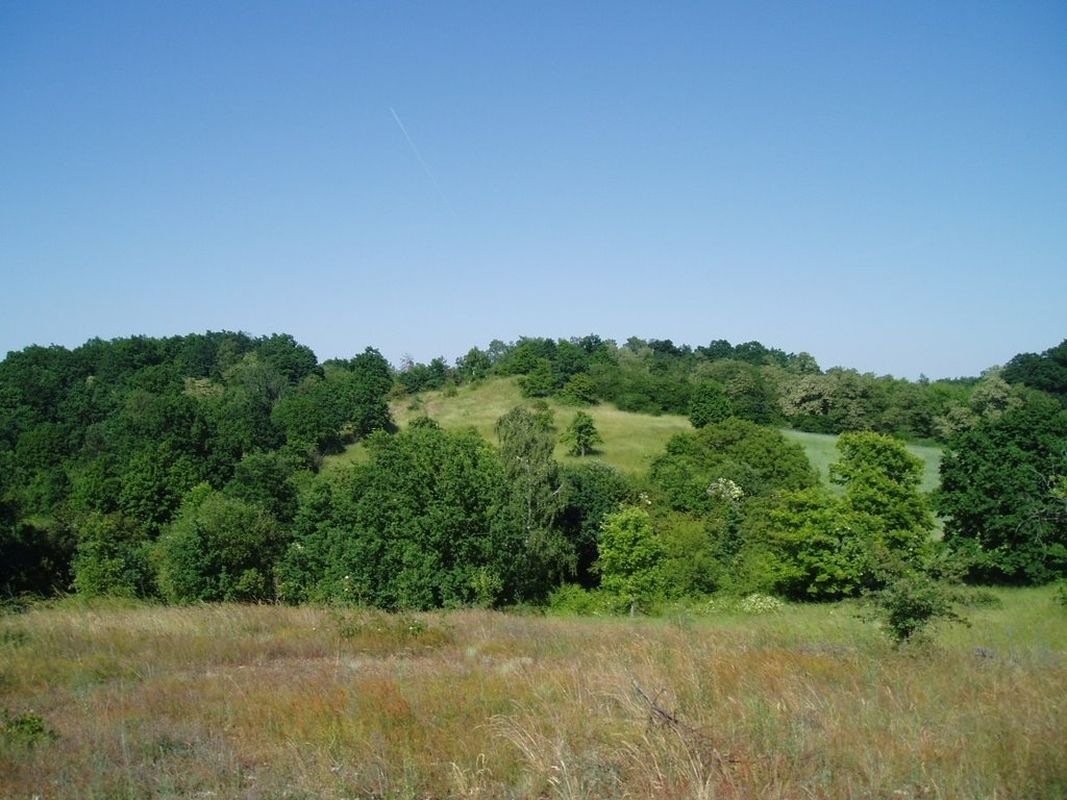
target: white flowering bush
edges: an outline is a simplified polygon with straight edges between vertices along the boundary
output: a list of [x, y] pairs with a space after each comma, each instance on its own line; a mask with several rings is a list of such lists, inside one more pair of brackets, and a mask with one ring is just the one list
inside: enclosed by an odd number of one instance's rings
[[744, 491], [737, 483], [727, 478], [721, 477], [711, 483], [707, 489], [707, 494], [713, 497], [717, 497], [731, 501], [736, 501], [744, 497]]
[[738, 604], [738, 609], [744, 613], [755, 614], [772, 613], [780, 611], [784, 608], [784, 603], [780, 600], [772, 596], [757, 593], [753, 593], [742, 599]]

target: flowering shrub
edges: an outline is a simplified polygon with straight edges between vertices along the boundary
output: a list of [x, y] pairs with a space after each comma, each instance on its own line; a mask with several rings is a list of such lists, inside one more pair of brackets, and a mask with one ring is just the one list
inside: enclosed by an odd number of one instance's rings
[[780, 611], [784, 608], [784, 603], [780, 600], [772, 596], [757, 593], [753, 593], [742, 599], [738, 604], [738, 609], [744, 613], [755, 614], [772, 613]]

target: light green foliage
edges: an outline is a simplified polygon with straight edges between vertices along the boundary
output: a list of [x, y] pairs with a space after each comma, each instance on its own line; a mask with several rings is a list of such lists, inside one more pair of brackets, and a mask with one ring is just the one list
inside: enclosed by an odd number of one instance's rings
[[[817, 433], [787, 429], [783, 429], [782, 433], [787, 440], [801, 445], [810, 462], [817, 470], [825, 485], [838, 493], [843, 493], [843, 487], [829, 482], [829, 466], [839, 460], [841, 453], [837, 446], [838, 435]], [[923, 474], [920, 486], [922, 492], [928, 493], [937, 488], [940, 482], [940, 467], [943, 456], [941, 447], [910, 444], [904, 445], [909, 452], [923, 461]]]
[[591, 405], [597, 402], [595, 382], [585, 373], [579, 373], [571, 376], [559, 392], [559, 398], [561, 402], [571, 405]]
[[151, 542], [145, 531], [133, 520], [118, 513], [106, 515], [94, 512], [86, 517], [78, 527], [78, 544], [73, 564], [75, 588], [79, 593], [90, 597], [104, 595], [128, 597], [146, 597], [155, 594], [154, 573], [151, 562]]
[[497, 431], [500, 444], [500, 456], [509, 493], [508, 511], [513, 524], [523, 532], [529, 580], [521, 590], [521, 594], [528, 597], [544, 597], [551, 588], [574, 574], [576, 563], [575, 548], [554, 523], [563, 506], [561, 473], [553, 454], [555, 443], [555, 433], [550, 409], [546, 405], [536, 412], [522, 407], [514, 408], [498, 420]]
[[885, 435], [868, 432], [842, 434], [837, 445], [842, 454], [840, 461], [830, 467], [830, 477], [833, 482], [844, 486], [844, 502], [849, 511], [874, 517], [881, 531], [881, 543], [896, 555], [913, 562], [920, 560], [928, 549], [929, 535], [934, 526], [932, 515], [925, 497], [919, 491], [923, 468], [921, 460], [909, 453], [901, 442]]
[[659, 568], [663, 579], [663, 594], [669, 597], [695, 596], [714, 592], [722, 588], [727, 579], [730, 546], [728, 533], [729, 521], [725, 516], [698, 517], [676, 512], [669, 512], [654, 516], [654, 524], [662, 546], [663, 558]]
[[561, 436], [561, 441], [569, 447], [570, 454], [583, 457], [593, 450], [595, 445], [604, 441], [596, 427], [593, 418], [588, 414], [579, 410], [570, 424]]
[[251, 601], [272, 599], [274, 594], [272, 579], [275, 561], [285, 544], [285, 537], [276, 519], [260, 507], [222, 494], [205, 485], [199, 485], [188, 494], [176, 520], [165, 529], [157, 543], [158, 585], [164, 597], [172, 602], [209, 601]]
[[775, 590], [794, 598], [823, 600], [856, 595], [862, 590], [876, 588], [903, 570], [924, 569], [932, 550], [929, 535], [934, 523], [924, 498], [918, 490], [923, 465], [899, 442], [878, 433], [843, 434], [838, 441], [842, 459], [831, 466], [831, 478], [845, 489], [840, 498], [815, 489], [781, 495], [769, 510], [765, 520], [757, 520], [754, 527], [761, 532], [750, 538], [761, 539], [769, 545], [769, 577]]
[[592, 590], [576, 584], [563, 584], [552, 591], [548, 599], [548, 606], [552, 613], [564, 616], [579, 616], [584, 617], [613, 615], [622, 610], [619, 597], [604, 590]]
[[766, 562], [768, 583], [777, 592], [796, 599], [825, 600], [856, 595], [863, 588], [874, 584], [876, 567], [875, 541], [879, 528], [877, 521], [868, 516], [852, 512], [843, 501], [818, 488], [784, 494], [768, 512], [765, 535], [772, 557]]
[[661, 569], [666, 554], [662, 543], [656, 535], [649, 513], [642, 508], [629, 507], [605, 517], [600, 537], [598, 569], [601, 575], [601, 589], [628, 602], [632, 613], [639, 604], [646, 604], [660, 596], [664, 588], [664, 579]]

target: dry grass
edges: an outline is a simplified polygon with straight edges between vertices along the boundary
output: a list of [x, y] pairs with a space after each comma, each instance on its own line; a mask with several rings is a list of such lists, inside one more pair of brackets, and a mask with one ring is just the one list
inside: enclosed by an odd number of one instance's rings
[[793, 607], [765, 616], [720, 615], [654, 620], [536, 618], [478, 611], [404, 616], [310, 608], [211, 606], [179, 608], [59, 604], [0, 619], [0, 706], [15, 714], [38, 713], [57, 736], [34, 743], [0, 734], [0, 796], [7, 798], [287, 797], [364, 798], [1061, 798], [1067, 794], [1067, 652], [1064, 613], [1045, 591], [1004, 592], [1005, 606], [975, 613], [978, 625], [946, 630], [929, 652], [897, 652], [846, 606]]

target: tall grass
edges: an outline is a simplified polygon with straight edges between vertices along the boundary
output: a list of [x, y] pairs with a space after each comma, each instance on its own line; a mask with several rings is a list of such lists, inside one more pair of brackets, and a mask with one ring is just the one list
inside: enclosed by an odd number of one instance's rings
[[1004, 605], [972, 611], [973, 627], [944, 629], [928, 651], [897, 650], [848, 605], [788, 606], [780, 612], [754, 616], [732, 611], [651, 620], [543, 618], [479, 611], [394, 616], [354, 610], [257, 606], [169, 607], [59, 604], [0, 619], [0, 708], [39, 716], [56, 737], [30, 742], [0, 733], [0, 796], [14, 798], [273, 797], [668, 798], [1060, 798], [1067, 795], [1067, 708], [1067, 620], [1048, 590], [1000, 592]]

